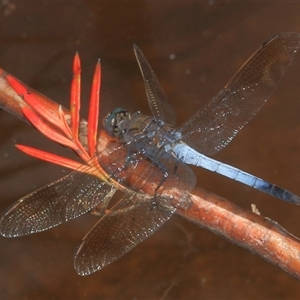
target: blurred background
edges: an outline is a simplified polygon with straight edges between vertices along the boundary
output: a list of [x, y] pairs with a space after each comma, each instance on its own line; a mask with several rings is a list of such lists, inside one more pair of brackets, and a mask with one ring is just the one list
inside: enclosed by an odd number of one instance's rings
[[[191, 1], [187, 2], [124, 1], [17, 1], [2, 0], [0, 4], [0, 66], [30, 86], [68, 108], [73, 55], [78, 51], [82, 61], [83, 76], [82, 98], [83, 104], [82, 115], [86, 116], [93, 70], [97, 59], [101, 58], [103, 74], [101, 116], [120, 106], [132, 111], [140, 110], [150, 114], [140, 73], [132, 49], [133, 42], [139, 45], [155, 71], [168, 97], [178, 113], [178, 125], [186, 120], [224, 86], [238, 69], [261, 44], [281, 31], [300, 31], [300, 3], [272, 2]], [[79, 277], [73, 269], [73, 254], [78, 244], [97, 219], [89, 214], [46, 232], [14, 239], [0, 238], [0, 299], [230, 299], [299, 299], [300, 285], [298, 281], [261, 258], [186, 220], [175, 216], [151, 237], [117, 261], [91, 276]], [[238, 135], [231, 144], [214, 157], [219, 160], [233, 165], [300, 194], [300, 117], [299, 81], [300, 75], [300, 56], [299, 53], [290, 69], [265, 107]], [[55, 153], [75, 158], [72, 153], [48, 141], [32, 128], [5, 112], [0, 110], [0, 213], [22, 196], [67, 174], [68, 170], [28, 157], [13, 146], [17, 143], [26, 144]], [[198, 185], [247, 209], [254, 203], [263, 215], [276, 221], [293, 234], [300, 237], [300, 209], [220, 176], [201, 170], [194, 169], [198, 179]]]

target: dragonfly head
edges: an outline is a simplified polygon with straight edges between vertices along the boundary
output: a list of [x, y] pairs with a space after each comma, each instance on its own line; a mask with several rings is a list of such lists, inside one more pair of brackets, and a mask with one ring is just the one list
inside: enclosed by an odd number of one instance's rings
[[117, 108], [107, 115], [103, 120], [103, 125], [106, 131], [110, 136], [115, 137], [119, 139], [122, 137], [122, 128], [120, 127], [120, 123], [125, 120], [129, 120], [131, 117], [129, 113], [125, 109], [121, 108]]

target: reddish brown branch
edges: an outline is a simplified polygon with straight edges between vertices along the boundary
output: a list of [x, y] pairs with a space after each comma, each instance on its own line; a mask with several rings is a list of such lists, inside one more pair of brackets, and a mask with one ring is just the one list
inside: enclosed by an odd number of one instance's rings
[[[278, 266], [288, 273], [300, 279], [300, 241], [274, 222], [261, 216], [242, 209], [230, 202], [211, 193], [209, 193], [197, 187], [192, 191], [191, 196], [192, 204], [186, 209], [178, 209], [177, 213], [186, 218], [223, 236], [233, 242], [258, 254], [270, 262]], [[7, 81], [7, 75], [4, 71], [0, 69], [0, 107], [24, 121], [28, 122], [22, 113], [21, 107], [26, 105], [21, 97], [16, 94]], [[59, 110], [59, 105], [45, 97], [40, 99], [43, 105], [53, 112], [58, 114]], [[99, 140], [98, 149], [104, 149], [110, 140], [105, 133], [101, 132], [101, 139]], [[63, 110], [68, 114], [68, 110]], [[134, 180], [134, 176], [129, 180]]]
[[195, 188], [192, 193], [192, 206], [185, 210], [177, 210], [178, 214], [212, 231], [225, 237], [234, 243], [248, 249], [252, 252], [258, 254], [265, 259], [273, 264], [278, 266], [288, 273], [300, 279], [300, 240], [289, 233], [277, 223], [269, 219], [245, 210], [230, 202], [218, 196], [199, 188]]
[[0, 108], [10, 113], [23, 121], [28, 123], [28, 121], [24, 116], [22, 113], [21, 109], [22, 105], [26, 105], [25, 104], [22, 98], [17, 95], [17, 94], [11, 87], [8, 83], [6, 78], [6, 74], [7, 74], [4, 70], [0, 69]]

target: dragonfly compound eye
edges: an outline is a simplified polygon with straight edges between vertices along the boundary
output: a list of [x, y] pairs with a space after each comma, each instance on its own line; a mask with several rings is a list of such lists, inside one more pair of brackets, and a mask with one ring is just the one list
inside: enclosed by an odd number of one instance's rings
[[121, 108], [117, 108], [109, 114], [103, 119], [103, 125], [107, 133], [112, 136], [115, 137], [119, 138], [120, 133], [121, 129], [119, 127], [121, 121], [130, 119], [130, 115], [125, 109]]

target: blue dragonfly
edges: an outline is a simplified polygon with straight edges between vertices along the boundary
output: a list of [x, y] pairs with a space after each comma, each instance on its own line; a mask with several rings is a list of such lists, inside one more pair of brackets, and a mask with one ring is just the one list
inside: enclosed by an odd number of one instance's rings
[[[176, 115], [153, 71], [140, 49], [134, 45], [134, 50], [143, 78], [147, 97], [153, 116], [146, 116], [138, 112], [131, 114], [121, 107], [106, 116], [103, 122], [107, 133], [116, 138], [105, 150], [97, 155], [97, 161], [110, 176], [106, 181], [87, 174], [87, 170], [80, 169], [20, 199], [5, 212], [0, 221], [0, 234], [6, 237], [15, 237], [46, 230], [83, 214], [96, 207], [101, 218], [83, 239], [75, 254], [74, 266], [79, 275], [87, 275], [99, 270], [123, 255], [154, 232], [169, 219], [179, 207], [185, 209], [189, 204], [189, 193], [196, 185], [196, 179], [188, 164], [198, 166], [232, 179], [293, 204], [300, 204], [300, 197], [283, 188], [234, 167], [215, 160], [209, 157], [225, 147], [245, 124], [255, 115], [269, 98], [292, 61], [296, 52], [300, 46], [300, 34], [287, 32], [277, 35], [265, 43], [256, 51], [222, 90], [191, 118], [178, 128], [174, 129]], [[118, 187], [112, 183], [117, 183], [124, 188], [124, 195], [116, 204], [107, 208]], [[180, 191], [180, 200], [170, 196], [174, 188]], [[128, 184], [130, 176], [139, 172], [133, 183]]]

